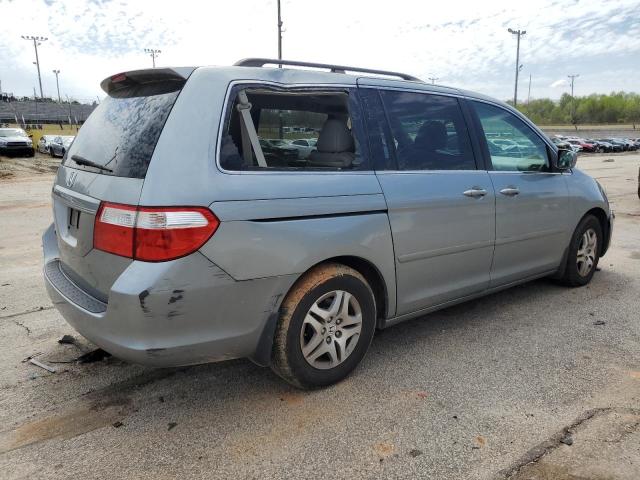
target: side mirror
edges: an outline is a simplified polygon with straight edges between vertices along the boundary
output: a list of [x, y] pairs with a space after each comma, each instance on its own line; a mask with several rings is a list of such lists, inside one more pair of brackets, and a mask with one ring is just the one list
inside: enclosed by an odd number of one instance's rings
[[577, 162], [577, 153], [572, 150], [559, 149], [557, 155], [555, 163], [555, 167], [559, 170], [563, 171], [568, 170], [574, 168]]

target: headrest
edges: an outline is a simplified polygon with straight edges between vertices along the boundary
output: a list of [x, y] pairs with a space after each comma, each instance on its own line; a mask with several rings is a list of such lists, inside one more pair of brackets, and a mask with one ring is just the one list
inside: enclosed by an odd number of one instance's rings
[[414, 140], [414, 146], [418, 147], [418, 148], [431, 151], [444, 148], [447, 142], [447, 134], [445, 125], [439, 121], [426, 121], [421, 126]]
[[352, 152], [355, 150], [353, 137], [346, 124], [340, 120], [331, 118], [327, 119], [321, 130], [317, 143], [317, 151], [324, 153], [329, 153]]

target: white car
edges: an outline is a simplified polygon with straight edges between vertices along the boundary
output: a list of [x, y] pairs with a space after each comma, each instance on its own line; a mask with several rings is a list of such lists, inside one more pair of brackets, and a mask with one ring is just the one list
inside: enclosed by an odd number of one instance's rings
[[43, 135], [38, 142], [37, 147], [37, 151], [41, 153], [49, 153], [50, 146], [52, 142], [56, 137], [55, 135]]
[[316, 150], [317, 140], [316, 138], [311, 138], [309, 139], [301, 139], [291, 140], [289, 143], [290, 145], [298, 150], [298, 157], [301, 159], [307, 159], [312, 151]]

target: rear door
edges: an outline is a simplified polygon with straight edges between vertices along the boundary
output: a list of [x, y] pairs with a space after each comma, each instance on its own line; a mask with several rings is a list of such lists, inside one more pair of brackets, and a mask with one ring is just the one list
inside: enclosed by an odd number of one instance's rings
[[494, 244], [494, 192], [488, 173], [477, 168], [472, 147], [472, 142], [458, 98], [427, 93], [361, 88], [366, 105], [372, 154], [377, 160], [377, 174], [386, 199], [393, 237], [396, 262], [398, 314], [410, 313], [487, 289]]
[[83, 289], [105, 302], [109, 289], [117, 277], [131, 263], [129, 259], [93, 249], [93, 230], [95, 217], [101, 201], [138, 205], [146, 172], [165, 122], [185, 81], [183, 77], [170, 70], [123, 73], [102, 83], [108, 95], [87, 119], [65, 156], [57, 175], [52, 194], [54, 220], [60, 256], [60, 268]]
[[483, 148], [490, 165], [489, 173], [496, 192], [496, 244], [491, 275], [491, 286], [501, 286], [558, 268], [567, 244], [570, 226], [568, 221], [569, 207], [568, 188], [563, 174], [552, 170], [549, 157], [549, 148], [544, 140], [529, 126], [514, 114], [499, 106], [482, 102], [471, 101], [472, 107], [477, 115], [478, 127], [482, 132]]

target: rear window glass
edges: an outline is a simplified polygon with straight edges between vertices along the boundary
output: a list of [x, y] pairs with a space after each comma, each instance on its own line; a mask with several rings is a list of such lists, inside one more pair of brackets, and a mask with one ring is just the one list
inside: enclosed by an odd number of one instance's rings
[[[84, 169], [103, 174], [135, 178], [144, 178], [158, 139], [179, 92], [173, 92], [156, 95], [119, 98], [107, 97], [94, 111], [81, 128], [65, 158], [64, 164], [70, 167]], [[92, 166], [77, 164], [73, 156], [87, 161], [106, 168], [102, 169]]]

